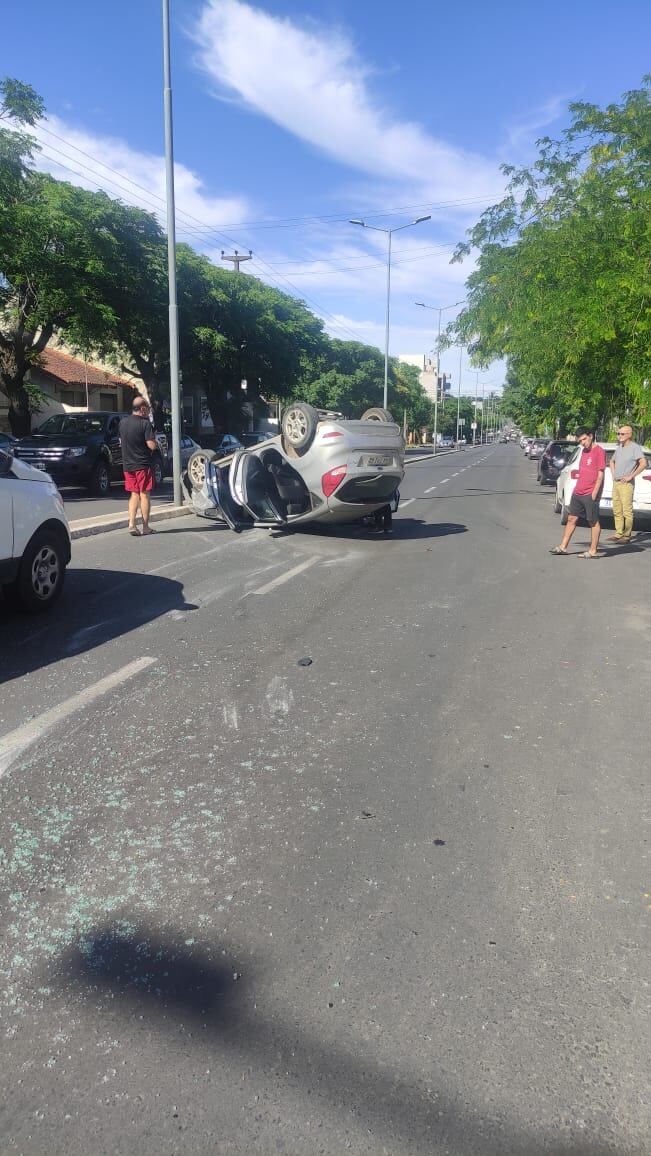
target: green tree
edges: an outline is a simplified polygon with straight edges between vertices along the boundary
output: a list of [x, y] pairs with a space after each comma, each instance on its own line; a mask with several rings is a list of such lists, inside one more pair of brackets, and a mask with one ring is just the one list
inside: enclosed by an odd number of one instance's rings
[[545, 417], [561, 424], [580, 413], [581, 420], [604, 424], [626, 416], [643, 425], [651, 419], [651, 310], [651, 107], [648, 77], [641, 88], [625, 95], [622, 101], [603, 110], [586, 102], [571, 105], [572, 122], [561, 141], [541, 140], [537, 162], [525, 169], [503, 168], [510, 181], [505, 199], [485, 212], [455, 256], [459, 260], [477, 250], [479, 263], [467, 281], [467, 305], [447, 333], [468, 345], [475, 364], [484, 365], [505, 355], [513, 366], [519, 392], [527, 391]]

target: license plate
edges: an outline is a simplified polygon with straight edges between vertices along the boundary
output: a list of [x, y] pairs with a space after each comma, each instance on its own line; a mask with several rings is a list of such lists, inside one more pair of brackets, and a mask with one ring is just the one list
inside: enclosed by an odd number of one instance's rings
[[392, 455], [366, 455], [365, 464], [372, 466], [386, 466], [391, 465], [393, 460]]
[[610, 498], [602, 498], [600, 502], [600, 505], [606, 507], [611, 507], [612, 505], [612, 499]]
[[46, 471], [47, 467], [45, 461], [33, 461], [32, 464], [35, 468], [42, 471]]

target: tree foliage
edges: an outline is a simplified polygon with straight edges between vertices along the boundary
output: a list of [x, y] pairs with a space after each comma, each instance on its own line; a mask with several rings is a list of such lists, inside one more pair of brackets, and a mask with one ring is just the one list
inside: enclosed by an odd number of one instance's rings
[[477, 250], [479, 263], [467, 281], [467, 305], [448, 331], [468, 346], [475, 364], [486, 365], [495, 358], [508, 357], [511, 367], [511, 387], [522, 401], [528, 395], [532, 419], [560, 424], [575, 418], [603, 425], [628, 417], [642, 427], [651, 420], [651, 119], [650, 80], [646, 77], [643, 86], [604, 110], [586, 102], [570, 105], [572, 122], [560, 141], [541, 139], [537, 161], [530, 168], [503, 167], [509, 181], [506, 198], [484, 213], [456, 254], [457, 261]]

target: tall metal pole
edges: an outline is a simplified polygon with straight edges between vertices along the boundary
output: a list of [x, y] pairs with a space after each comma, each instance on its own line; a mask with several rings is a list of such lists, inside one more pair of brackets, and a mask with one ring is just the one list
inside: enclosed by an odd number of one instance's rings
[[456, 440], [456, 448], [459, 449], [459, 444], [460, 438], [459, 434], [460, 410], [461, 385], [462, 363], [463, 345], [460, 347], [459, 366], [459, 381], [458, 386], [457, 409]]
[[438, 423], [439, 381], [441, 377], [440, 368], [440, 344], [442, 307], [437, 309], [438, 315], [437, 346], [436, 357], [436, 371], [435, 394], [434, 421], [433, 446], [433, 454], [436, 455], [437, 449]]
[[173, 461], [173, 498], [175, 507], [182, 505], [181, 470], [181, 416], [179, 360], [178, 313], [177, 298], [174, 175], [172, 105], [170, 50], [170, 23], [169, 0], [162, 0], [164, 76], [164, 110], [167, 222], [169, 301], [170, 392], [171, 396], [172, 451]]
[[384, 391], [383, 394], [383, 405], [384, 409], [388, 409], [388, 372], [389, 350], [390, 320], [390, 297], [391, 275], [391, 253], [392, 231], [390, 228], [387, 232], [388, 236], [387, 255], [387, 287], [386, 310], [385, 337]]

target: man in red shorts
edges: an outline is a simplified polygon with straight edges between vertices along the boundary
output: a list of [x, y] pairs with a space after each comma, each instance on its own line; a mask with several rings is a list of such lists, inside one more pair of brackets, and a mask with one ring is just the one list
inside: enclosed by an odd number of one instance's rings
[[606, 462], [604, 449], [594, 443], [594, 431], [584, 428], [577, 431], [577, 437], [582, 449], [579, 459], [578, 479], [570, 501], [568, 520], [561, 544], [551, 549], [550, 553], [557, 555], [568, 554], [567, 547], [580, 518], [585, 519], [592, 530], [590, 548], [577, 556], [589, 560], [598, 557], [597, 552], [601, 528], [599, 520], [599, 503], [605, 474]]
[[[130, 494], [128, 510], [129, 516], [129, 533], [134, 536], [147, 535], [154, 532], [149, 526], [150, 504], [149, 494], [153, 487], [154, 481], [152, 466], [152, 454], [157, 448], [154, 429], [150, 419], [150, 407], [144, 398], [136, 395], [132, 404], [132, 414], [123, 418], [120, 423], [119, 432], [122, 449], [122, 461], [125, 480], [125, 490]], [[142, 532], [137, 531], [136, 521], [139, 507], [142, 515]]]

